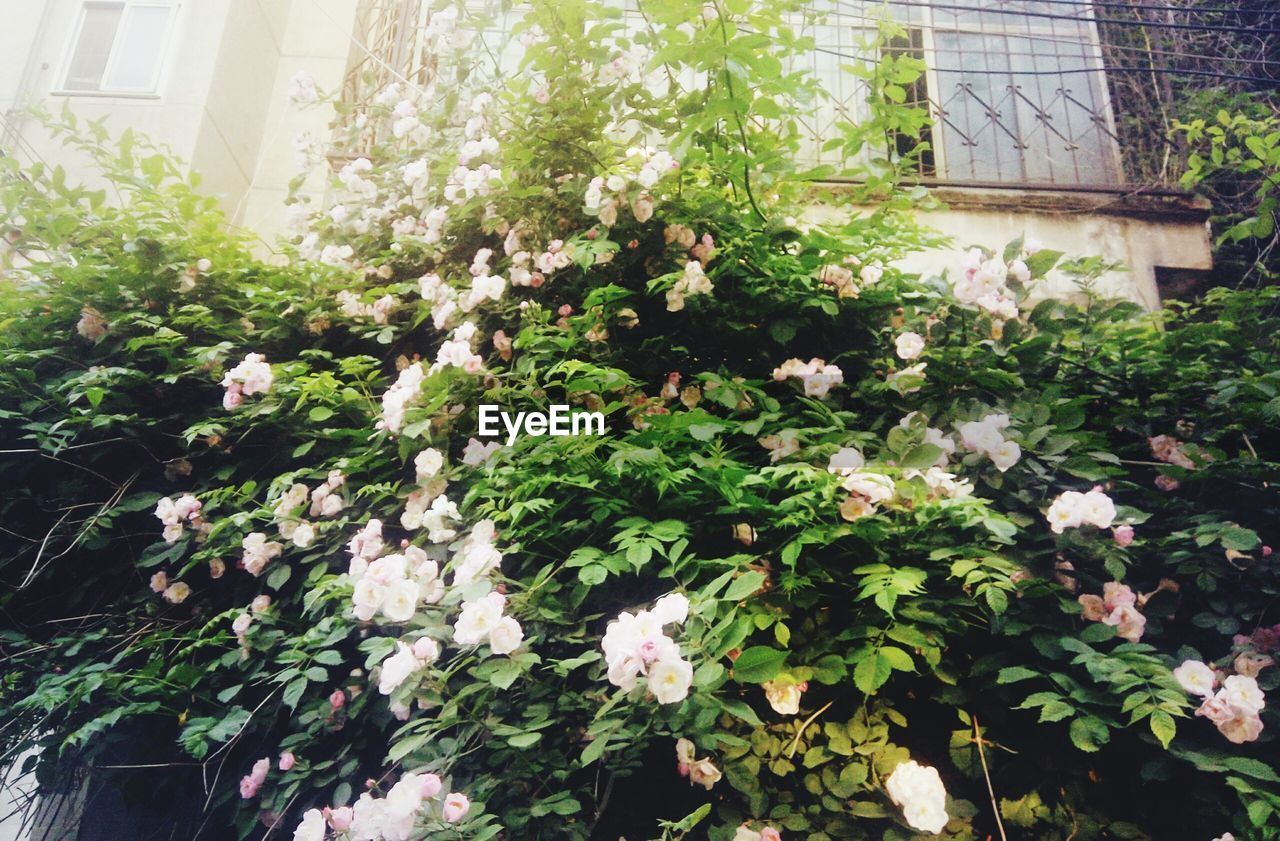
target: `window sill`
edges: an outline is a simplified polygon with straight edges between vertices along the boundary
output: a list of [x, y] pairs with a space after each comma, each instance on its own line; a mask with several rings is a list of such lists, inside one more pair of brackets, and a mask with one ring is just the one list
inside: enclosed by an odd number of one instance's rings
[[52, 96], [70, 98], [113, 99], [144, 100], [161, 100], [161, 95], [157, 93], [114, 91], [53, 90], [48, 93]]

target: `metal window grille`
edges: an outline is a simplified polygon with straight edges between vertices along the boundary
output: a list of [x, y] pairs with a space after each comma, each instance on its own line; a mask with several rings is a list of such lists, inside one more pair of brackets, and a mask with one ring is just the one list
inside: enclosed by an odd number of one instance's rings
[[[812, 0], [808, 14], [797, 16], [795, 27], [814, 39], [814, 51], [796, 61], [821, 82], [831, 99], [799, 120], [804, 128], [800, 157], [805, 163], [849, 164], [840, 150], [823, 150], [840, 122], [855, 122], [866, 114], [866, 83], [842, 68], [850, 62], [874, 60], [870, 53], [877, 22], [886, 9], [908, 32], [885, 49], [922, 56], [928, 70], [908, 96], [928, 107], [933, 122], [926, 137], [931, 147], [915, 174], [947, 182], [1112, 186], [1123, 182], [1119, 151], [1093, 11], [1088, 1], [980, 0]], [[433, 80], [434, 66], [418, 35], [430, 17], [424, 0], [362, 0], [344, 97], [351, 110], [345, 119], [352, 124], [372, 97], [400, 76], [425, 89]], [[521, 48], [503, 33], [520, 16], [519, 5], [476, 34], [494, 48], [503, 67], [514, 70]], [[643, 23], [631, 0], [609, 0], [629, 10], [623, 19], [638, 27]], [[358, 147], [371, 145], [380, 127], [366, 124]]]

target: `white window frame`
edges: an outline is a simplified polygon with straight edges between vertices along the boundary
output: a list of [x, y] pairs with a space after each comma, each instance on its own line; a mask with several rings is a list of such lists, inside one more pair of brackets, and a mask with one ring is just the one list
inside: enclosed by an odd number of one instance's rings
[[[57, 77], [57, 87], [51, 93], [58, 96], [79, 97], [158, 99], [161, 95], [161, 86], [166, 75], [168, 54], [181, 4], [178, 0], [81, 0], [75, 23], [65, 49]], [[113, 72], [121, 45], [121, 34], [124, 23], [131, 10], [137, 8], [164, 8], [169, 10], [163, 33], [156, 48], [157, 58], [152, 76], [147, 86], [111, 88], [101, 87]], [[80, 43], [89, 7], [122, 4], [121, 27], [117, 29], [98, 89], [93, 90], [73, 89], [67, 87], [67, 78]]]

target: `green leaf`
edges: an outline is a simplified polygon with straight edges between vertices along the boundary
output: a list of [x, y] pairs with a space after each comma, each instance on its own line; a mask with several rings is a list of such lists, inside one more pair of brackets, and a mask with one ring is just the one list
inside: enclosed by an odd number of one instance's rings
[[1002, 668], [997, 675], [997, 683], [1003, 685], [1034, 678], [1041, 677], [1040, 673], [1029, 668], [1018, 666]]
[[754, 646], [743, 651], [734, 663], [733, 670], [734, 679], [741, 683], [762, 683], [776, 677], [782, 668], [788, 653], [766, 646]]
[[516, 748], [526, 748], [532, 746], [541, 740], [542, 734], [538, 732], [526, 732], [512, 736], [507, 739], [508, 744]]
[[730, 585], [722, 598], [727, 601], [739, 601], [757, 592], [767, 579], [763, 573], [756, 571], [747, 571], [737, 578]]
[[1261, 541], [1254, 530], [1237, 526], [1230, 526], [1222, 531], [1220, 540], [1224, 548], [1239, 551], [1249, 551], [1257, 547]]
[[1170, 714], [1162, 710], [1157, 710], [1150, 715], [1149, 724], [1151, 731], [1166, 750], [1176, 733], [1176, 723]]
[[812, 665], [813, 677], [816, 681], [828, 685], [837, 684], [847, 676], [847, 667], [843, 658], [835, 653], [822, 657]]
[[317, 406], [310, 409], [308, 413], [309, 419], [314, 422], [322, 422], [328, 420], [333, 417], [334, 411], [327, 407], [321, 406]]
[[936, 463], [943, 453], [942, 449], [935, 444], [927, 443], [922, 443], [911, 449], [901, 460], [900, 466], [905, 469], [925, 469]]
[[856, 687], [866, 695], [873, 695], [888, 679], [892, 670], [888, 660], [881, 657], [877, 654], [870, 653], [857, 663], [854, 670], [854, 682]]

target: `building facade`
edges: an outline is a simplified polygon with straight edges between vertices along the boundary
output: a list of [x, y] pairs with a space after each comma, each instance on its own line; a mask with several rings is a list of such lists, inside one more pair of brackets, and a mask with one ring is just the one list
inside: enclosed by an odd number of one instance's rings
[[[914, 174], [947, 205], [925, 219], [961, 247], [973, 244], [996, 246], [1024, 234], [1071, 254], [1097, 254], [1131, 268], [1104, 278], [1104, 288], [1152, 307], [1159, 303], [1161, 283], [1211, 268], [1206, 206], [1165, 185], [1126, 182], [1095, 22], [1086, 0], [1011, 0], [994, 7], [979, 0], [815, 0], [827, 17], [819, 23], [798, 17], [796, 26], [814, 38], [815, 49], [804, 60], [832, 94], [832, 102], [804, 118], [808, 136], [803, 155], [813, 163], [833, 163], [822, 142], [835, 122], [858, 119], [864, 91], [842, 65], [869, 60], [865, 45], [885, 7], [907, 33], [889, 47], [922, 58], [928, 70], [909, 94], [931, 111], [930, 149]], [[293, 137], [329, 137], [326, 109], [290, 109], [286, 92], [299, 69], [312, 73], [321, 91], [334, 93], [357, 107], [395, 78], [413, 79], [427, 63], [420, 37], [432, 14], [429, 0], [6, 0], [6, 25], [0, 32], [0, 151], [67, 166], [74, 179], [77, 166], [23, 110], [34, 105], [104, 121], [115, 133], [129, 126], [164, 144], [200, 174], [204, 189], [220, 196], [232, 223], [261, 237], [265, 252], [285, 228], [283, 200], [293, 173]], [[927, 272], [944, 269], [953, 256], [940, 250], [911, 257], [905, 268]], [[309, 192], [323, 193], [323, 174], [315, 174]], [[510, 24], [520, 13], [518, 3], [496, 25]], [[512, 61], [518, 47], [506, 38]]]

